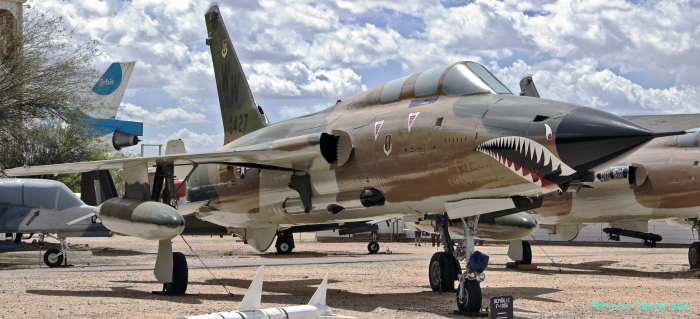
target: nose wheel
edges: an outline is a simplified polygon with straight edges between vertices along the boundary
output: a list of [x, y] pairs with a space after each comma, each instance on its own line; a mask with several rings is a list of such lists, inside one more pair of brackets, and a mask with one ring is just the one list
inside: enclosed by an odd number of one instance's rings
[[64, 258], [64, 254], [58, 249], [50, 249], [45, 252], [43, 259], [44, 259], [45, 264], [49, 267], [60, 267], [63, 262]]
[[462, 312], [475, 313], [479, 313], [481, 308], [482, 300], [482, 295], [479, 281], [473, 280], [467, 280], [462, 282], [461, 281], [457, 294], [457, 302], [458, 310]]
[[43, 257], [44, 263], [49, 267], [58, 267], [63, 266], [67, 266], [67, 260], [66, 255], [68, 248], [65, 238], [59, 238], [60, 244], [61, 249], [57, 249], [53, 248], [46, 251]]

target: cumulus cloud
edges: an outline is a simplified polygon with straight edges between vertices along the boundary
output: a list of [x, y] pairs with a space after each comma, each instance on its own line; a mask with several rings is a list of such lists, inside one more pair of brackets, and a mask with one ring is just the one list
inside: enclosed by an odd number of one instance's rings
[[280, 96], [291, 98], [334, 98], [340, 96], [350, 96], [367, 89], [362, 85], [360, 76], [350, 69], [334, 69], [328, 70], [324, 69], [314, 70], [302, 63], [298, 62], [284, 65], [277, 65], [269, 63], [256, 64], [249, 67], [248, 77], [251, 88], [254, 92], [259, 92], [258, 96], [264, 98], [274, 98]]
[[565, 63], [560, 60], [550, 60], [531, 66], [520, 60], [507, 67], [500, 68], [496, 65], [492, 65], [492, 69], [500, 79], [516, 93], [520, 91], [518, 81], [526, 74], [532, 75], [541, 97], [555, 100], [566, 101], [602, 109], [622, 115], [648, 114], [689, 113], [700, 113], [700, 104], [696, 103], [700, 97], [700, 91], [697, 86], [675, 86], [667, 89], [645, 88], [607, 69], [599, 69], [599, 63], [592, 59], [582, 59]]
[[224, 137], [224, 133], [216, 134], [197, 133], [186, 129], [181, 129], [171, 134], [159, 134], [157, 138], [159, 141], [158, 143], [165, 145], [170, 140], [179, 139], [183, 140], [186, 149], [188, 153], [211, 151], [215, 150], [223, 146]]
[[[697, 23], [700, 7], [695, 1], [657, 0], [653, 1], [595, 0], [479, 0], [467, 2], [447, 0], [409, 0], [400, 2], [368, 0], [329, 0], [315, 1], [262, 0], [258, 1], [220, 1], [220, 7], [235, 49], [244, 68], [254, 95], [258, 99], [332, 100], [347, 98], [366, 89], [363, 67], [379, 70], [372, 77], [388, 80], [465, 59], [485, 64], [517, 94], [519, 78], [532, 73], [542, 96], [600, 108], [621, 114], [699, 112], [697, 105], [700, 83], [700, 31]], [[138, 60], [127, 91], [126, 97], [135, 102], [148, 91], [159, 90], [178, 101], [168, 112], [156, 105], [132, 107], [132, 115], [159, 127], [169, 122], [202, 123], [207, 120], [196, 105], [212, 105], [201, 101], [217, 98], [210, 53], [204, 43], [206, 32], [203, 16], [210, 0], [184, 1], [153, 0], [143, 1], [36, 0], [30, 2], [33, 9], [65, 16], [69, 27], [78, 30], [77, 37], [102, 39], [100, 48], [104, 54], [97, 63], [99, 68], [117, 60]], [[283, 106], [267, 112], [287, 118], [315, 111], [314, 107]], [[664, 87], [644, 86], [634, 80], [641, 73], [653, 83], [668, 82]], [[387, 61], [397, 61], [402, 70], [389, 69]]]
[[302, 106], [282, 106], [279, 110], [279, 114], [285, 119], [296, 117], [308, 114], [314, 112], [319, 112], [329, 107], [325, 104], [318, 104], [309, 108]]
[[194, 112], [189, 112], [181, 108], [174, 108], [168, 109], [158, 108], [152, 112], [133, 104], [125, 103], [120, 111], [119, 118], [142, 122], [143, 122], [145, 127], [154, 128], [160, 128], [173, 126], [173, 124], [180, 123], [204, 123], [209, 122], [203, 114]]

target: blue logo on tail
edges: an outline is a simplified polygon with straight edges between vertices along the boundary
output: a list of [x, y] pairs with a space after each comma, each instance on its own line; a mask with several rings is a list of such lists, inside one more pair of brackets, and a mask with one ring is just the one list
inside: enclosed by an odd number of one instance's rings
[[108, 95], [116, 91], [121, 83], [122, 77], [122, 71], [120, 63], [116, 62], [112, 64], [98, 81], [92, 89], [93, 92], [99, 95]]

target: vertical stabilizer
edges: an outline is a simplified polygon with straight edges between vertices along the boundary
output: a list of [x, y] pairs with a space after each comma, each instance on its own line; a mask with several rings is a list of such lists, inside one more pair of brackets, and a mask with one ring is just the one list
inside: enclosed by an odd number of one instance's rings
[[259, 310], [260, 308], [262, 289], [264, 273], [264, 264], [259, 269], [257, 273], [238, 307], [237, 311], [250, 311]]
[[[171, 140], [166, 143], [165, 155], [184, 154], [186, 153], [186, 149], [184, 143], [180, 138], [176, 140]], [[174, 167], [174, 174], [176, 179], [184, 180], [193, 167], [192, 165], [178, 165]]]
[[88, 105], [84, 105], [78, 106], [80, 110], [87, 115], [95, 119], [104, 119], [113, 118], [116, 116], [128, 82], [136, 62], [113, 62], [107, 70], [97, 82], [89, 93], [89, 101]]
[[265, 118], [253, 97], [244, 73], [225, 26], [218, 5], [212, 4], [206, 13], [205, 18], [208, 35], [206, 43], [210, 48], [213, 63], [225, 135], [224, 145], [246, 134], [266, 126]]
[[327, 274], [322, 282], [319, 286], [307, 305], [326, 305], [326, 294], [327, 290], [328, 274]]

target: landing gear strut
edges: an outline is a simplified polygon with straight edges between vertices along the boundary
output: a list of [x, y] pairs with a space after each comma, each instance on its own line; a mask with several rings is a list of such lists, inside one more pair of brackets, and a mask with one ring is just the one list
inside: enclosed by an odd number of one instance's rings
[[[482, 299], [480, 284], [485, 278], [483, 272], [488, 263], [488, 256], [474, 250], [474, 242], [479, 216], [472, 216], [461, 219], [464, 226], [464, 238], [454, 249], [454, 242], [451, 238], [448, 229], [450, 221], [447, 213], [434, 215], [426, 215], [426, 218], [430, 218], [435, 221], [434, 225], [435, 231], [442, 234], [444, 252], [435, 253], [432, 257], [429, 268], [429, 279], [431, 288], [435, 291], [454, 291], [455, 280], [459, 280], [456, 298], [458, 309], [455, 313], [473, 316], [483, 316], [488, 314], [480, 312]], [[462, 273], [459, 260], [467, 259], [467, 271]]]
[[457, 295], [457, 304], [460, 314], [473, 315], [482, 315], [481, 311], [482, 295], [480, 287], [480, 283], [486, 278], [483, 272], [487, 266], [488, 262], [488, 256], [474, 250], [474, 240], [478, 223], [479, 215], [461, 218], [464, 228], [464, 238], [460, 245], [462, 252], [467, 259], [467, 271], [462, 273], [459, 278], [459, 285]]
[[293, 233], [286, 231], [279, 231], [277, 236], [277, 240], [275, 245], [276, 249], [279, 254], [290, 254], [295, 247], [293, 237]]

